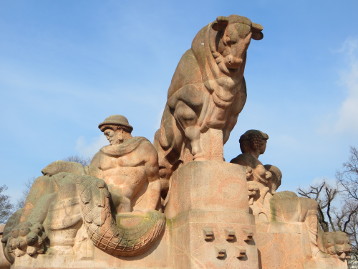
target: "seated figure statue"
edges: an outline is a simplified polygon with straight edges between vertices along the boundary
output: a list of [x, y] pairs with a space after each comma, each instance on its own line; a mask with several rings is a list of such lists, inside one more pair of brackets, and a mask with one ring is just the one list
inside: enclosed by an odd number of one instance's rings
[[320, 258], [330, 256], [346, 259], [350, 250], [348, 236], [342, 232], [324, 232], [320, 230], [317, 217], [318, 209], [318, 204], [315, 200], [298, 196], [293, 192], [288, 191], [276, 192], [281, 183], [282, 173], [278, 167], [271, 165], [263, 165], [257, 158], [265, 152], [268, 135], [258, 130], [249, 130], [241, 136], [239, 141], [242, 153], [230, 161], [246, 167], [246, 175], [248, 182], [248, 193], [249, 205], [255, 218], [257, 223], [267, 223], [271, 222], [284, 224], [281, 228], [287, 223], [303, 223], [308, 233], [312, 256]]
[[231, 160], [231, 163], [235, 163], [246, 167], [246, 176], [248, 181], [249, 201], [250, 207], [256, 217], [263, 221], [268, 221], [270, 216], [270, 205], [269, 201], [277, 189], [281, 184], [282, 175], [280, 169], [272, 165], [263, 165], [258, 159], [259, 156], [265, 152], [267, 141], [269, 137], [268, 135], [258, 130], [249, 130], [240, 137], [240, 148], [243, 153]]
[[126, 118], [120, 115], [115, 115], [107, 118], [98, 126], [110, 143], [110, 145], [103, 147], [94, 157], [89, 167], [89, 174], [105, 181], [111, 194], [112, 200], [118, 212], [132, 212], [134, 204], [138, 208], [155, 210], [159, 205], [160, 183], [158, 176], [158, 159], [156, 150], [150, 142], [145, 137], [131, 137], [132, 128], [133, 129]]
[[77, 237], [85, 233], [95, 246], [114, 256], [136, 256], [146, 251], [161, 234], [164, 229], [165, 223], [164, 215], [158, 211], [160, 204], [160, 185], [158, 173], [158, 159], [156, 150], [148, 140], [142, 137], [131, 137], [132, 127], [124, 116], [114, 115], [105, 119], [99, 126], [111, 144], [104, 147], [96, 154], [88, 167], [84, 167], [79, 163], [59, 161], [50, 164], [42, 170], [43, 176], [36, 179], [25, 202], [24, 208], [15, 213], [9, 220], [5, 227], [2, 240], [6, 257], [10, 262], [14, 262], [15, 257], [27, 254], [33, 256], [47, 252], [59, 251], [66, 254], [66, 248], [76, 255]]

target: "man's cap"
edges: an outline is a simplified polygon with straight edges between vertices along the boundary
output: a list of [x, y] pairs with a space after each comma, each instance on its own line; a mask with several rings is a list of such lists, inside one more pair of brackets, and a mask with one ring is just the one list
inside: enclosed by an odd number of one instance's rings
[[129, 123], [127, 118], [121, 115], [112, 115], [108, 117], [103, 121], [103, 122], [98, 125], [98, 128], [103, 132], [105, 128], [106, 125], [117, 125], [122, 126], [128, 129], [130, 133], [131, 131], [132, 133], [133, 128]]

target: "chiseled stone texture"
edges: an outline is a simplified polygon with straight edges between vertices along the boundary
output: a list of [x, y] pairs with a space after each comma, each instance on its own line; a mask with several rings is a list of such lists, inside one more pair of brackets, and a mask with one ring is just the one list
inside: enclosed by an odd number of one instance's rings
[[285, 269], [292, 268], [303, 269], [303, 263], [306, 258], [311, 256], [310, 242], [307, 240], [308, 236], [306, 229], [302, 223], [294, 224], [273, 223], [267, 224], [261, 224], [256, 225], [257, 230], [257, 234], [256, 238], [259, 251], [260, 261], [262, 269]]
[[221, 16], [201, 29], [194, 38], [191, 48], [184, 53], [177, 67], [168, 90], [168, 98], [164, 110], [160, 127], [155, 136], [154, 144], [158, 150], [159, 162], [161, 169], [161, 177], [168, 179], [177, 167], [177, 162], [189, 159], [188, 153], [193, 160], [223, 160], [222, 148], [224, 143], [228, 140], [231, 131], [235, 125], [239, 114], [243, 108], [246, 101], [246, 84], [244, 78], [244, 70], [246, 62], [247, 50], [252, 39], [260, 41], [263, 37], [261, 25], [251, 22], [248, 18], [236, 15], [231, 15], [227, 17]]
[[195, 161], [181, 167], [173, 174], [168, 201], [165, 212], [167, 219], [169, 223], [167, 227], [170, 233], [170, 255], [174, 268], [241, 268], [254, 269], [258, 268], [258, 262], [257, 249], [255, 243], [255, 234], [254, 217], [249, 212], [247, 193], [246, 175], [243, 167], [233, 164], [214, 161]]
[[[2, 246], [0, 244], [0, 269], [9, 269], [11, 264], [8, 262], [4, 255]], [[3, 230], [5, 225], [4, 224], [0, 224], [0, 241], [1, 239], [3, 234]]]
[[[10, 218], [4, 232], [0, 225], [0, 239], [3, 234], [6, 253], [12, 269], [36, 268], [41, 269], [79, 268], [194, 269], [198, 268], [283, 269], [347, 269], [345, 258], [349, 252], [348, 237], [343, 233], [322, 233], [318, 230], [316, 202], [309, 199], [301, 198], [290, 192], [275, 193], [281, 182], [281, 172], [276, 166], [262, 164], [257, 158], [264, 153], [268, 135], [256, 130], [249, 130], [240, 139], [241, 154], [228, 163], [223, 161], [223, 145], [228, 139], [246, 100], [246, 87], [244, 76], [247, 49], [252, 39], [261, 40], [263, 27], [244, 17], [233, 15], [226, 17], [220, 17], [200, 30], [192, 42], [192, 47], [182, 57], [173, 76], [160, 127], [155, 136], [154, 146], [144, 138], [130, 136], [133, 128], [122, 114], [109, 116], [98, 126], [110, 142], [97, 153], [89, 167], [83, 167], [79, 164], [61, 161], [52, 163], [42, 171], [44, 175], [35, 181], [23, 209]], [[0, 269], [11, 268], [0, 249]], [[159, 202], [167, 194], [163, 205]]]
[[262, 223], [256, 225], [256, 239], [260, 261], [260, 269], [332, 269], [347, 269], [347, 262], [331, 256], [329, 255], [318, 257], [312, 257], [311, 248], [309, 238], [309, 233], [305, 224], [301, 222], [292, 223], [274, 222]]
[[116, 268], [139, 269], [146, 269], [150, 268], [161, 269], [170, 269], [168, 260], [169, 258], [168, 234], [166, 231], [163, 236], [144, 254], [133, 257], [126, 257], [118, 258], [110, 255], [97, 248], [90, 242], [85, 246], [82, 245], [83, 256], [82, 257], [66, 254], [68, 255], [56, 255], [56, 252], [51, 255], [39, 255], [35, 258], [26, 255], [16, 259], [12, 267], [14, 269], [37, 268], [46, 269], [44, 268], [59, 269], [81, 268], [102, 269]]

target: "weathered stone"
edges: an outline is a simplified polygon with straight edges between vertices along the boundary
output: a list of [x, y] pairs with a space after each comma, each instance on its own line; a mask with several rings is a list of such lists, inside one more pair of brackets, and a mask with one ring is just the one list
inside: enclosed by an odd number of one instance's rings
[[[6, 258], [4, 254], [3, 249], [4, 248], [0, 247], [0, 269], [10, 269], [11, 264]], [[5, 226], [4, 224], [0, 224], [0, 240], [2, 239], [3, 235], [4, 226]]]
[[[87, 245], [87, 241], [91, 240], [96, 247], [113, 256], [133, 256], [142, 254], [149, 249], [161, 235], [164, 229], [165, 221], [164, 215], [155, 209], [160, 208], [160, 183], [158, 173], [158, 163], [157, 152], [149, 141], [141, 137], [132, 137], [130, 133], [132, 129], [125, 117], [117, 115], [108, 118], [99, 126], [111, 144], [102, 148], [100, 152], [96, 154], [88, 169], [77, 163], [58, 161], [51, 164], [42, 170], [44, 176], [36, 179], [25, 202], [24, 208], [8, 222], [3, 238], [4, 250], [9, 262], [13, 262], [23, 255], [35, 256], [45, 253], [52, 255], [77, 255], [77, 250], [80, 257], [93, 257], [92, 253], [83, 254], [82, 247]], [[88, 235], [84, 236], [83, 225]], [[119, 118], [121, 122], [115, 122]]]
[[[245, 171], [242, 167], [220, 161], [198, 161], [186, 164], [175, 171], [172, 177], [165, 213], [169, 223], [170, 239], [170, 255], [172, 259], [173, 268], [245, 268], [249, 269], [258, 268], [258, 254], [256, 245], [254, 240], [255, 234], [254, 217], [249, 212]], [[237, 249], [245, 249], [245, 254], [241, 251]]]
[[240, 137], [241, 154], [228, 163], [223, 161], [223, 145], [228, 139], [246, 100], [246, 88], [243, 74], [246, 60], [246, 53], [251, 39], [262, 40], [262, 27], [241, 16], [232, 15], [228, 17], [219, 17], [200, 31], [193, 40], [192, 47], [182, 57], [173, 77], [160, 127], [155, 136], [155, 147], [145, 138], [131, 136], [133, 128], [126, 117], [119, 115], [109, 116], [98, 126], [110, 143], [97, 153], [88, 168], [73, 162], [57, 161], [50, 164], [42, 170], [43, 176], [36, 179], [25, 202], [25, 206], [11, 216], [5, 227], [0, 226], [0, 235], [4, 247], [0, 252], [0, 269], [45, 268], [138, 268], [186, 269], [203, 268], [283, 269], [287, 268], [308, 269], [347, 269], [346, 261], [350, 250], [347, 234], [340, 232], [323, 232], [319, 230], [317, 216], [317, 201], [299, 197], [293, 192], [275, 192], [281, 183], [282, 175], [280, 169], [275, 166], [262, 164], [258, 158], [265, 152], [268, 135], [258, 130], [249, 130]]
[[160, 177], [168, 179], [180, 162], [187, 162], [193, 160], [223, 160], [223, 145], [228, 139], [231, 131], [236, 123], [238, 115], [242, 110], [246, 100], [246, 89], [245, 80], [243, 75], [246, 61], [246, 52], [250, 43], [251, 39], [261, 40], [263, 36], [261, 25], [253, 23], [247, 18], [235, 15], [227, 17], [219, 17], [213, 22], [201, 29], [194, 39], [191, 47], [182, 57], [173, 76], [168, 92], [168, 98], [162, 118], [161, 125], [155, 136], [155, 145], [159, 153]]
[[324, 233], [320, 230], [317, 217], [318, 211], [318, 203], [314, 200], [297, 196], [295, 193], [287, 191], [281, 192], [275, 192], [281, 183], [282, 173], [275, 165], [264, 165], [258, 160], [259, 156], [265, 152], [268, 135], [258, 130], [249, 130], [240, 137], [240, 146], [242, 153], [230, 161], [246, 168], [246, 175], [248, 191], [248, 200], [251, 211], [255, 217], [256, 229], [256, 242], [260, 257], [261, 268], [297, 268], [302, 269], [325, 268], [347, 268], [346, 259], [350, 250], [348, 243], [348, 236], [344, 233]]

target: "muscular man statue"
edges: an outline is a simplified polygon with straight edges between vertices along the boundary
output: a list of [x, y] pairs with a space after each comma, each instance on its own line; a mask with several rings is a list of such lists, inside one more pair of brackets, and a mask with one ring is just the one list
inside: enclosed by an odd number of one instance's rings
[[110, 143], [110, 145], [103, 147], [94, 157], [90, 165], [89, 170], [90, 175], [103, 179], [106, 183], [111, 194], [114, 205], [118, 212], [131, 212], [133, 208], [137, 209], [143, 209], [144, 204], [146, 210], [151, 210], [156, 209], [159, 203], [160, 183], [158, 175], [158, 159], [156, 150], [150, 142], [144, 137], [132, 137], [131, 133], [133, 129], [124, 116], [118, 115], [114, 115], [105, 119], [98, 127], [104, 134]]
[[71, 249], [76, 242], [76, 236], [80, 227], [85, 227], [88, 236], [95, 246], [115, 256], [133, 256], [143, 253], [157, 240], [165, 226], [165, 216], [157, 210], [160, 205], [160, 184], [158, 172], [158, 158], [156, 150], [150, 142], [143, 137], [131, 137], [132, 127], [124, 116], [114, 115], [105, 119], [99, 126], [111, 144], [104, 147], [96, 154], [88, 167], [84, 167], [79, 163], [60, 161], [53, 162], [42, 170], [43, 176], [36, 179], [25, 202], [24, 208], [10, 218], [4, 229], [4, 236], [1, 240], [4, 244], [4, 253], [10, 262], [14, 262], [15, 256], [21, 256], [27, 254], [31, 256], [46, 252], [47, 248], [54, 248]]

